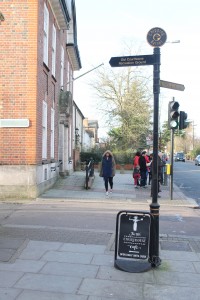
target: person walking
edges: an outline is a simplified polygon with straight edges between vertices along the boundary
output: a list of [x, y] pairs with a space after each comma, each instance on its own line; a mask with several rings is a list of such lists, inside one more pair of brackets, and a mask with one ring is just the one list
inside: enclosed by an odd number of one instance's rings
[[137, 151], [133, 160], [133, 170], [134, 186], [136, 188], [138, 188], [139, 184], [140, 174], [140, 168], [139, 163], [140, 153], [138, 150], [138, 153]]
[[102, 158], [101, 166], [100, 171], [100, 177], [103, 177], [104, 181], [105, 188], [107, 197], [108, 195], [108, 184], [110, 187], [110, 193], [112, 193], [113, 187], [113, 178], [115, 175], [116, 164], [115, 161], [114, 157], [111, 151], [110, 150], [106, 150], [103, 155]]

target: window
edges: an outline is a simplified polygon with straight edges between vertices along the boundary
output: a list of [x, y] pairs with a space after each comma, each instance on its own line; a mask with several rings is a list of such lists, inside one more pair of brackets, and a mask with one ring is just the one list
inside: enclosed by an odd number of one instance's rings
[[52, 74], [55, 78], [55, 73], [56, 57], [56, 29], [54, 25], [53, 24], [52, 33]]
[[63, 85], [64, 79], [63, 81], [64, 71], [64, 50], [62, 46], [61, 49], [61, 76], [60, 74], [61, 78], [60, 81], [62, 91], [63, 89]]
[[54, 158], [54, 125], [55, 111], [52, 107], [51, 109], [51, 158]]
[[47, 159], [47, 104], [44, 100], [43, 102], [43, 106], [42, 117], [42, 159]]
[[49, 14], [46, 4], [44, 4], [44, 28], [43, 45], [43, 59], [44, 63], [48, 66], [48, 47], [49, 31]]

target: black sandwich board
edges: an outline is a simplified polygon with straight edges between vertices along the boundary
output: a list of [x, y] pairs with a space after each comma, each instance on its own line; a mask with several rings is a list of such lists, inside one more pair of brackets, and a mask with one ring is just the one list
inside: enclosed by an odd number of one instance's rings
[[116, 225], [115, 253], [115, 267], [123, 271], [136, 273], [146, 271], [150, 269], [151, 265], [148, 260], [149, 260], [150, 229], [152, 221], [152, 217], [150, 213], [146, 212], [130, 211], [121, 211], [117, 214]]

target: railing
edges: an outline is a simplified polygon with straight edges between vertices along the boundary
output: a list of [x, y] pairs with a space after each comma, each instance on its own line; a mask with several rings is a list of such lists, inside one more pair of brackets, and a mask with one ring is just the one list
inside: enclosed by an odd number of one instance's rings
[[91, 157], [90, 160], [86, 161], [86, 175], [85, 184], [85, 188], [88, 189], [89, 187], [89, 178], [94, 176], [94, 161]]

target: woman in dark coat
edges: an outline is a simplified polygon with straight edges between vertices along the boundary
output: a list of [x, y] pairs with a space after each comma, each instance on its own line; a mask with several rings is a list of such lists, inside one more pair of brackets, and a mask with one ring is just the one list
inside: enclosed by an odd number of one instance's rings
[[139, 159], [140, 173], [141, 177], [141, 181], [140, 186], [144, 188], [146, 187], [146, 182], [147, 166], [147, 162], [145, 157], [146, 153], [146, 151], [143, 151], [141, 154], [140, 158]]
[[116, 166], [115, 161], [113, 155], [111, 151], [107, 150], [108, 151], [105, 151], [102, 157], [101, 167], [100, 172], [100, 176], [104, 178], [105, 189], [106, 191], [106, 195], [108, 195], [108, 182], [110, 186], [110, 193], [112, 193], [113, 185], [113, 178], [115, 175], [115, 170]]

